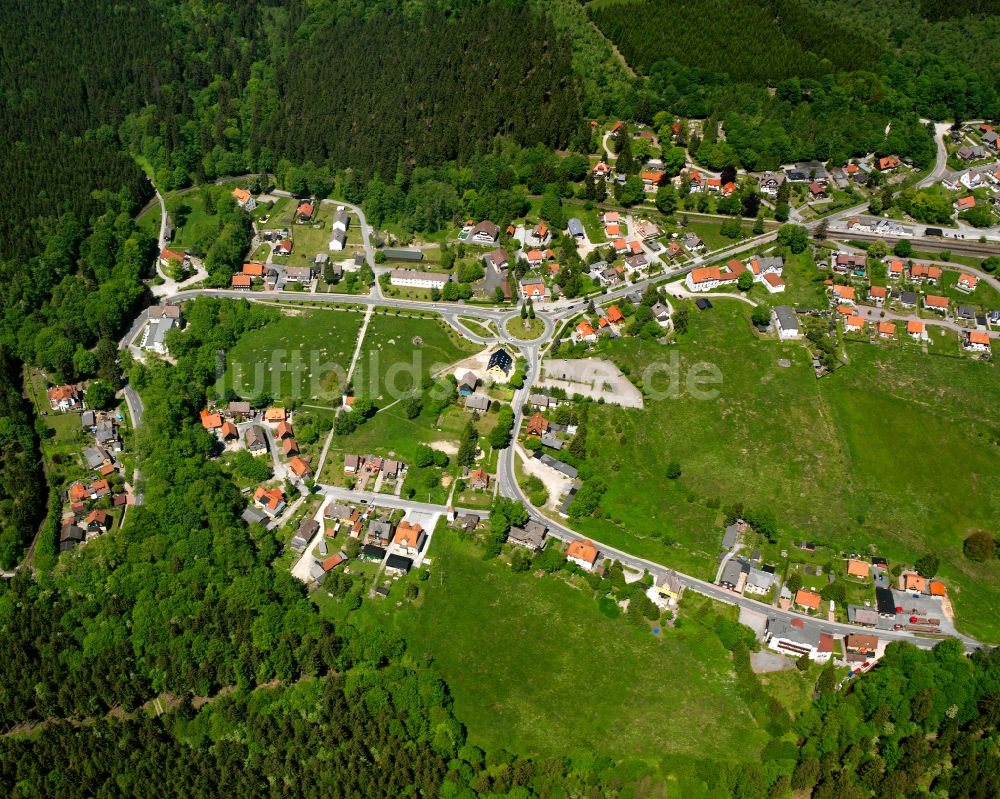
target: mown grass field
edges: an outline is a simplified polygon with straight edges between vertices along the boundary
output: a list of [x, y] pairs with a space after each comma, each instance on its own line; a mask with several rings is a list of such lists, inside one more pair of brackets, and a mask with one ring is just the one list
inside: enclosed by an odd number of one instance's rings
[[[721, 508], [741, 500], [747, 507], [772, 510], [785, 539], [808, 538], [836, 547], [866, 552], [873, 544], [891, 558], [908, 563], [929, 549], [941, 554], [943, 575], [951, 587], [960, 629], [1000, 641], [1000, 562], [975, 565], [962, 556], [962, 541], [975, 527], [996, 530], [1000, 524], [1000, 471], [997, 467], [997, 414], [1000, 409], [1000, 373], [991, 365], [857, 343], [846, 343], [849, 365], [818, 381], [809, 367], [810, 356], [803, 345], [755, 339], [743, 304], [719, 302], [710, 312], [692, 311], [690, 333], [668, 351], [655, 343], [623, 338], [610, 355], [637, 376], [651, 363], [666, 363], [675, 352], [682, 386], [675, 396], [647, 401], [645, 411], [630, 411], [610, 406], [593, 406], [588, 436], [589, 459], [609, 485], [601, 505], [609, 518], [584, 520], [579, 527], [600, 539], [710, 577], [723, 530]], [[699, 363], [715, 364], [723, 377], [715, 399], [696, 399], [684, 386], [684, 377]], [[670, 460], [680, 463], [683, 475], [674, 483], [664, 478]], [[778, 367], [780, 357], [791, 361], [791, 368]]]
[[390, 617], [404, 635], [415, 658], [429, 658], [454, 695], [456, 715], [468, 726], [471, 744], [542, 756], [575, 755], [598, 751], [623, 761], [643, 761], [687, 785], [698, 758], [755, 761], [768, 736], [755, 722], [737, 691], [730, 657], [713, 635], [693, 626], [669, 631], [661, 639], [623, 619], [605, 617], [590, 592], [571, 586], [560, 578], [515, 574], [499, 561], [484, 562], [478, 549], [457, 540], [450, 530], [432, 539], [432, 579], [422, 584], [423, 606], [394, 613]]
[[339, 404], [341, 382], [346, 376], [363, 317], [358, 311], [328, 310], [296, 311], [242, 338], [228, 353], [224, 387], [232, 387], [240, 396], [253, 397], [263, 391], [278, 399], [312, 400], [324, 405]]
[[422, 318], [375, 313], [370, 321], [355, 372], [353, 382], [355, 394], [372, 399], [376, 405], [383, 406], [405, 394], [429, 374], [435, 374], [449, 365], [479, 351], [480, 347], [460, 337], [456, 331], [438, 318]]

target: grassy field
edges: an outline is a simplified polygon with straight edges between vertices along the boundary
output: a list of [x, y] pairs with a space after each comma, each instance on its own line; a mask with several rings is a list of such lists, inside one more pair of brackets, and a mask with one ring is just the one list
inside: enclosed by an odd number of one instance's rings
[[948, 270], [943, 272], [939, 285], [935, 287], [929, 287], [927, 292], [946, 296], [962, 305], [969, 305], [976, 306], [981, 310], [986, 311], [1000, 308], [1000, 293], [984, 279], [980, 279], [974, 291], [968, 293], [958, 290], [955, 286], [962, 272]]
[[514, 338], [521, 340], [532, 340], [539, 337], [544, 330], [544, 324], [540, 318], [522, 320], [518, 317], [512, 317], [505, 325], [507, 333]]
[[[823, 274], [816, 268], [812, 254], [808, 251], [794, 255], [785, 247], [782, 252], [785, 263], [782, 276], [786, 283], [786, 290], [778, 294], [770, 294], [761, 283], [755, 283], [749, 294], [750, 298], [772, 306], [781, 305], [788, 305], [793, 307], [826, 308], [828, 304], [826, 288], [821, 277], [816, 279]], [[749, 259], [743, 258], [744, 264]]]
[[696, 628], [673, 630], [661, 638], [628, 623], [623, 617], [607, 618], [587, 591], [578, 590], [559, 578], [512, 574], [501, 562], [483, 562], [477, 550], [446, 532], [433, 538], [434, 573], [427, 585], [423, 607], [393, 616], [416, 657], [430, 657], [455, 696], [456, 714], [469, 728], [471, 744], [539, 755], [576, 755], [599, 750], [615, 758], [644, 762], [670, 773], [679, 764], [705, 757], [754, 760], [766, 739], [736, 692], [729, 655], [716, 640]]
[[303, 399], [320, 400], [326, 403], [339, 400], [340, 388], [353, 354], [362, 319], [361, 313], [336, 310], [296, 311], [242, 338], [227, 354], [225, 387], [232, 387], [241, 396], [252, 397], [264, 391], [279, 399]]
[[397, 398], [412, 388], [426, 375], [436, 373], [449, 365], [478, 351], [480, 347], [461, 338], [456, 331], [438, 318], [421, 318], [380, 314], [375, 314], [369, 324], [353, 381], [356, 395], [373, 399], [379, 405]]
[[[170, 196], [165, 199], [171, 223], [175, 225], [174, 237], [170, 245], [175, 250], [191, 250], [197, 253], [204, 253], [214, 240], [219, 230], [219, 221], [217, 213], [206, 208], [202, 192], [208, 191], [215, 200], [220, 200], [232, 191], [227, 187], [210, 186]], [[184, 218], [184, 225], [178, 225], [177, 211], [183, 205], [191, 209]]]
[[[847, 343], [850, 364], [824, 380], [814, 379], [804, 346], [754, 338], [743, 305], [729, 302], [704, 313], [692, 312], [690, 333], [669, 351], [677, 353], [682, 390], [667, 398], [648, 400], [644, 412], [593, 405], [587, 447], [609, 486], [602, 503], [608, 518], [584, 520], [579, 526], [594, 536], [707, 576], [712, 574], [721, 535], [721, 507], [740, 500], [749, 508], [772, 510], [786, 539], [807, 537], [829, 545], [864, 552], [873, 544], [893, 559], [911, 562], [927, 549], [939, 551], [959, 614], [960, 628], [1000, 641], [1000, 562], [980, 566], [963, 559], [960, 544], [973, 528], [997, 529], [1000, 518], [1000, 470], [996, 469], [997, 412], [1000, 408], [1000, 378], [995, 367], [956, 358], [932, 357], [919, 352]], [[611, 354], [636, 377], [650, 364], [667, 362], [668, 352], [655, 343], [624, 338]], [[684, 387], [686, 376], [699, 363], [714, 364], [723, 376], [715, 399], [697, 399]], [[666, 464], [673, 459], [683, 467], [680, 480], [665, 480]], [[778, 367], [778, 358], [791, 360], [791, 368]]]

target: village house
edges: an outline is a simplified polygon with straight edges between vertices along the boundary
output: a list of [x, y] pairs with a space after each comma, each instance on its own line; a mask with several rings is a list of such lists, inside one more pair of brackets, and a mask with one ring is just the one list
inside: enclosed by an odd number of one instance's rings
[[478, 384], [478, 378], [473, 372], [467, 371], [458, 382], [457, 387], [459, 395], [464, 397], [473, 394]]
[[777, 306], [772, 311], [772, 321], [778, 333], [779, 339], [783, 340], [796, 339], [800, 334], [800, 326], [796, 315], [793, 309], [789, 306]]
[[242, 420], [250, 417], [252, 410], [249, 402], [243, 401], [232, 401], [227, 405], [226, 414], [231, 418]]
[[884, 305], [884, 303], [888, 296], [886, 288], [881, 286], [871, 286], [868, 291], [869, 299], [874, 302], [876, 306], [880, 307]]
[[302, 552], [315, 535], [319, 532], [320, 524], [315, 518], [307, 518], [302, 520], [293, 537], [290, 542], [290, 548], [297, 552]]
[[531, 243], [540, 246], [545, 246], [551, 239], [551, 234], [547, 225], [543, 221], [533, 228], [527, 237]]
[[844, 641], [846, 656], [846, 660], [851, 663], [857, 663], [866, 662], [872, 659], [876, 652], [879, 640], [875, 635], [858, 633], [851, 633], [846, 636]]
[[64, 412], [77, 409], [81, 404], [78, 389], [74, 386], [66, 384], [61, 386], [55, 386], [48, 389], [46, 393], [52, 410], [57, 411]]
[[888, 265], [888, 278], [895, 280], [900, 279], [904, 273], [904, 265], [902, 261], [897, 259], [890, 259]]
[[836, 256], [832, 265], [833, 272], [840, 274], [853, 274], [858, 276], [862, 276], [866, 273], [867, 260], [867, 256], [859, 254], [840, 252]]
[[833, 656], [834, 637], [829, 633], [819, 631], [815, 624], [808, 624], [801, 619], [796, 618], [789, 620], [769, 617], [767, 621], [766, 640], [769, 648], [781, 653], [797, 657], [804, 655], [814, 662], [826, 662]]
[[746, 593], [763, 596], [769, 593], [773, 587], [775, 580], [775, 575], [773, 572], [751, 567], [748, 571], [744, 589]]
[[947, 297], [928, 294], [923, 296], [923, 305], [926, 310], [933, 310], [942, 313], [946, 313], [949, 305], [949, 301]]
[[776, 197], [780, 187], [785, 181], [785, 176], [781, 173], [765, 172], [758, 180], [758, 192], [771, 198]]
[[[298, 480], [305, 480], [311, 478], [313, 474], [312, 467], [297, 455], [289, 460], [288, 467]], [[296, 445], [295, 452], [298, 451]]]
[[165, 269], [173, 267], [185, 269], [190, 265], [190, 257], [188, 253], [179, 253], [168, 248], [164, 248], [159, 252], [158, 261], [160, 266]]
[[529, 419], [526, 429], [526, 434], [533, 436], [540, 436], [547, 432], [549, 428], [549, 422], [544, 418], [540, 412], [536, 411]]
[[925, 283], [936, 284], [941, 278], [941, 267], [937, 266], [928, 266], [925, 264], [914, 264], [910, 268], [910, 281], [914, 283]]
[[896, 334], [896, 328], [894, 323], [890, 321], [880, 321], [878, 327], [878, 333], [880, 338], [893, 339]]
[[727, 562], [723, 569], [720, 577], [718, 583], [721, 587], [731, 591], [742, 591], [745, 584], [745, 574], [749, 571], [749, 566], [741, 561], [734, 558]]
[[513, 361], [512, 356], [502, 347], [492, 353], [487, 364], [486, 374], [496, 382], [506, 382], [513, 368]]
[[970, 293], [974, 291], [978, 285], [979, 279], [977, 276], [963, 272], [956, 281], [955, 288], [965, 293]]
[[474, 490], [485, 490], [489, 487], [490, 477], [487, 471], [482, 468], [478, 468], [469, 472], [467, 479], [468, 487]]
[[474, 226], [470, 232], [470, 239], [472, 243], [483, 245], [494, 245], [499, 241], [500, 233], [500, 229], [496, 224], [489, 220], [483, 220]]
[[420, 524], [411, 524], [407, 521], [403, 519], [398, 525], [392, 541], [393, 545], [400, 549], [407, 555], [414, 556], [418, 555], [423, 547], [426, 540], [426, 534]]
[[572, 335], [573, 339], [577, 342], [586, 342], [591, 343], [596, 342], [597, 338], [596, 332], [589, 321], [583, 320], [576, 327]]
[[922, 321], [912, 319], [907, 321], [907, 332], [915, 341], [926, 341], [928, 337], [926, 331], [925, 325]]
[[242, 290], [247, 291], [252, 288], [252, 280], [251, 276], [244, 274], [235, 274], [231, 276], [231, 288], [235, 290]]
[[662, 573], [659, 573], [655, 576], [653, 588], [658, 596], [670, 604], [677, 603], [683, 590], [683, 586], [677, 573], [672, 569]]
[[506, 269], [509, 264], [509, 255], [506, 249], [500, 248], [496, 248], [485, 255], [484, 258], [488, 265], [492, 265], [496, 269]]
[[256, 208], [256, 203], [254, 198], [248, 190], [241, 188], [236, 188], [230, 193], [238, 205], [242, 208], [248, 211], [252, 211]]
[[965, 340], [963, 345], [966, 350], [973, 352], [987, 352], [991, 351], [990, 341], [988, 333], [979, 331], [966, 331], [965, 336]]
[[542, 549], [546, 535], [546, 527], [542, 524], [533, 520], [529, 520], [524, 528], [518, 527], [512, 527], [508, 534], [508, 542], [520, 546], [537, 551]]
[[266, 453], [268, 449], [267, 439], [262, 429], [255, 425], [247, 428], [244, 432], [244, 441], [247, 451], [252, 455], [260, 455]]
[[266, 489], [264, 486], [259, 486], [254, 493], [253, 498], [254, 502], [268, 515], [273, 518], [281, 514], [286, 505], [283, 491], [279, 488]]
[[799, 589], [796, 593], [794, 603], [807, 611], [815, 611], [819, 609], [821, 601], [821, 595], [805, 589]]
[[547, 291], [546, 287], [541, 278], [533, 277], [530, 277], [520, 280], [520, 290], [522, 298], [526, 300], [542, 300], [546, 297]]
[[855, 332], [863, 330], [865, 326], [865, 321], [863, 317], [852, 315], [846, 318], [844, 322], [844, 333]]
[[311, 220], [314, 213], [314, 206], [312, 202], [308, 200], [301, 200], [296, 209], [295, 215], [297, 223], [305, 223]]
[[835, 284], [831, 288], [831, 296], [832, 304], [840, 304], [854, 306], [856, 299], [856, 289], [852, 286]]
[[599, 553], [597, 549], [589, 539], [581, 539], [570, 542], [565, 554], [566, 559], [583, 569], [589, 571], [593, 569], [598, 557]]

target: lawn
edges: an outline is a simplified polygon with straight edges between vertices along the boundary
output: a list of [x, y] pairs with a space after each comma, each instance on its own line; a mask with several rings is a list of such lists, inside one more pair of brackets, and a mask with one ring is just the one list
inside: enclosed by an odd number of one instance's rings
[[458, 540], [452, 531], [435, 534], [431, 551], [434, 573], [426, 584], [423, 605], [390, 616], [406, 638], [414, 658], [430, 658], [454, 695], [456, 715], [468, 726], [470, 743], [492, 750], [500, 748], [538, 756], [576, 756], [599, 750], [616, 759], [643, 763], [677, 779], [688, 788], [693, 764], [701, 758], [755, 761], [768, 736], [756, 724], [737, 692], [729, 655], [714, 637], [697, 627], [671, 630], [661, 639], [619, 617], [604, 616], [589, 590], [579, 590], [558, 577], [515, 574], [499, 561], [484, 562], [477, 548]]
[[289, 312], [280, 319], [241, 338], [228, 353], [223, 389], [232, 387], [241, 397], [254, 397], [263, 391], [279, 399], [315, 400], [325, 404], [337, 402], [355, 346], [362, 319], [359, 312], [333, 309]]
[[[761, 283], [756, 283], [748, 295], [755, 301], [773, 306], [780, 305], [788, 305], [794, 307], [825, 308], [829, 305], [826, 288], [823, 282], [825, 275], [816, 268], [812, 255], [808, 249], [802, 253], [793, 255], [786, 247], [781, 252], [784, 258], [783, 278], [786, 283], [786, 291], [776, 294], [770, 294]], [[744, 264], [750, 258], [743, 258]]]
[[459, 321], [472, 332], [484, 338], [496, 338], [496, 333], [491, 322], [479, 320], [471, 317], [463, 316], [459, 316]]
[[693, 232], [704, 242], [707, 250], [711, 251], [734, 245], [738, 242], [722, 236], [720, 230], [723, 221], [707, 221], [689, 217], [688, 225], [680, 229], [681, 235], [687, 232]]
[[[177, 250], [189, 250], [197, 254], [204, 254], [212, 244], [220, 229], [218, 215], [213, 207], [210, 211], [205, 204], [205, 194], [209, 194], [216, 202], [229, 195], [231, 188], [216, 186], [206, 186], [167, 197], [165, 200], [171, 222], [174, 226], [174, 236], [169, 246]], [[185, 207], [191, 209], [186, 213], [177, 213]]]
[[928, 287], [928, 293], [940, 294], [946, 296], [962, 305], [969, 305], [978, 306], [980, 310], [986, 311], [1000, 308], [1000, 294], [986, 280], [981, 278], [973, 291], [968, 293], [958, 290], [955, 286], [961, 274], [959, 271], [944, 270], [939, 285], [935, 287]]
[[518, 317], [512, 317], [505, 325], [507, 333], [514, 338], [521, 340], [533, 340], [539, 337], [544, 330], [544, 324], [542, 320], [538, 318], [530, 319], [522, 319]]
[[[608, 518], [583, 520], [578, 527], [596, 537], [707, 577], [714, 573], [714, 559], [721, 537], [721, 508], [741, 500], [748, 508], [772, 510], [784, 539], [809, 538], [833, 546], [864, 552], [873, 544], [890, 557], [910, 563], [929, 548], [940, 552], [962, 630], [1000, 641], [1000, 561], [980, 566], [963, 559], [960, 542], [975, 528], [996, 530], [1000, 521], [1000, 471], [996, 467], [997, 413], [1000, 408], [1000, 379], [995, 367], [957, 358], [932, 357], [919, 352], [846, 343], [850, 365], [819, 381], [809, 367], [810, 356], [804, 346], [754, 338], [742, 304], [726, 303], [704, 313], [692, 312], [690, 331], [669, 353], [676, 353], [682, 385], [697, 363], [715, 364], [722, 376], [716, 399], [696, 399], [686, 387], [662, 399], [648, 399], [644, 412], [592, 405], [587, 448], [609, 487], [601, 504]], [[668, 351], [656, 343], [624, 338], [610, 352], [635, 378], [650, 364], [668, 362]], [[665, 479], [666, 464], [673, 459], [681, 465], [682, 477], [674, 482]], [[778, 358], [791, 360], [791, 368], [778, 367]]]
[[370, 321], [353, 380], [356, 395], [370, 398], [378, 405], [384, 405], [401, 396], [420, 382], [425, 376], [439, 372], [451, 364], [479, 351], [480, 347], [460, 337], [458, 333], [435, 315], [430, 318], [375, 314]]

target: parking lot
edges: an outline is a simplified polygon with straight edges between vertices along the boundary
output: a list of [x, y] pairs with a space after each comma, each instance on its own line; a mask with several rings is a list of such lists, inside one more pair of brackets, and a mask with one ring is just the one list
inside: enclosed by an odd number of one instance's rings
[[588, 358], [586, 359], [555, 359], [547, 360], [542, 364], [541, 375], [536, 384], [542, 386], [564, 388], [568, 395], [579, 394], [597, 400], [603, 398], [605, 402], [631, 408], [644, 408], [642, 394], [621, 372], [613, 363], [604, 359]]

